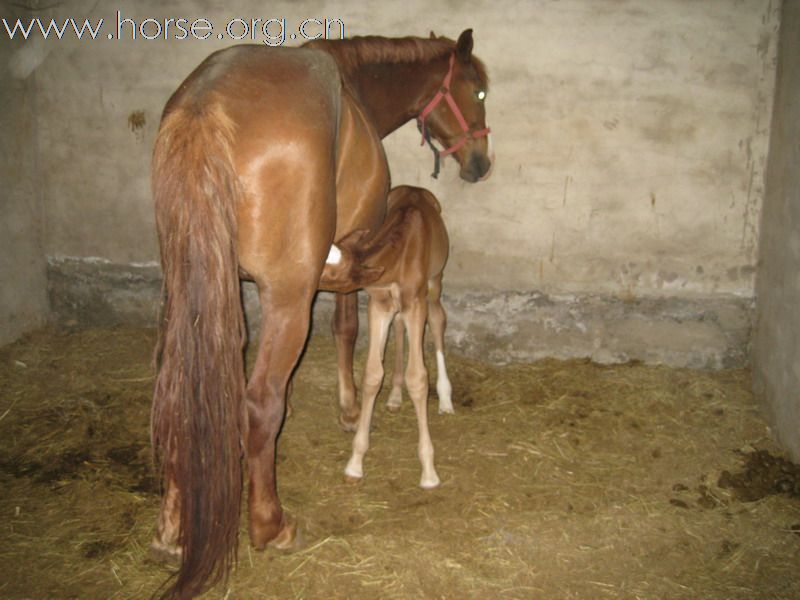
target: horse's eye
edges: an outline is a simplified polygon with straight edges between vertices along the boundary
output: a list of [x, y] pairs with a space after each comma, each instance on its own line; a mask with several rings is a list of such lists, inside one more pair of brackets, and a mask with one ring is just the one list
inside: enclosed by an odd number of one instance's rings
[[476, 96], [479, 101], [483, 101], [484, 100], [486, 96], [486, 92], [483, 90], [479, 90], [476, 92]]

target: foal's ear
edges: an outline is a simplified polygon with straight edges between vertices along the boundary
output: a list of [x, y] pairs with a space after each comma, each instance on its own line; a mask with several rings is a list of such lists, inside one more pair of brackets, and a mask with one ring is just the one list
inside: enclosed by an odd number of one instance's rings
[[456, 42], [456, 55], [462, 62], [467, 63], [470, 61], [473, 45], [472, 28], [463, 31]]
[[437, 37], [433, 30], [431, 30], [430, 33], [430, 39], [437, 39]]

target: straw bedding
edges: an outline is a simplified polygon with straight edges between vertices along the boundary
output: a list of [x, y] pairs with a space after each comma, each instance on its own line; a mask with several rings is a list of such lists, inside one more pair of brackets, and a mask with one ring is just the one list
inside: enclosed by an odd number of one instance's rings
[[[437, 415], [435, 397], [428, 404], [441, 488], [429, 492], [417, 488], [416, 422], [408, 399], [398, 415], [382, 407], [387, 389], [379, 396], [363, 483], [345, 485], [342, 475], [352, 440], [336, 426], [334, 349], [327, 332], [314, 334], [296, 376], [293, 399], [294, 415], [286, 422], [279, 443], [278, 471], [281, 500], [301, 526], [305, 546], [290, 554], [250, 551], [243, 517], [238, 567], [229, 582], [206, 595], [215, 598], [800, 598], [800, 473], [773, 442], [751, 394], [748, 371], [701, 372], [635, 364], [602, 367], [586, 361], [544, 361], [498, 367], [450, 355], [456, 415]], [[146, 560], [158, 505], [158, 488], [150, 462], [148, 429], [155, 333], [145, 329], [40, 331], [0, 351], [0, 563], [0, 598], [143, 598], [155, 591], [170, 571]]]

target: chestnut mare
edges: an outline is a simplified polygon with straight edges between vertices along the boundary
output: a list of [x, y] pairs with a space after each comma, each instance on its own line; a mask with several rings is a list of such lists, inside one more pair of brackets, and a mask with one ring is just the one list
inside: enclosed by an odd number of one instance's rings
[[[293, 546], [296, 528], [283, 513], [277, 494], [275, 475], [276, 440], [284, 415], [287, 385], [307, 338], [312, 301], [332, 243], [357, 230], [376, 231], [385, 217], [389, 173], [380, 138], [416, 116], [438, 96], [424, 123], [433, 137], [453, 151], [465, 181], [478, 181], [490, 168], [483, 103], [487, 81], [484, 67], [472, 54], [472, 30], [465, 30], [456, 42], [445, 39], [367, 37], [287, 49], [243, 44], [212, 54], [192, 72], [167, 102], [154, 148], [152, 182], [164, 284], [152, 417], [152, 436], [164, 488], [153, 551], [179, 559], [180, 569], [162, 597], [191, 598], [227, 576], [236, 558], [242, 481], [242, 452], [247, 460], [250, 541], [255, 548]], [[243, 355], [245, 338], [239, 276], [257, 283], [262, 314], [257, 356], [249, 381], [245, 382]], [[335, 330], [338, 348], [352, 357], [355, 294], [339, 296]], [[355, 423], [359, 411], [354, 398], [340, 392], [344, 422]], [[440, 91], [446, 79], [448, 95]]]
[[[437, 350], [438, 388], [440, 396], [440, 412], [453, 412], [444, 362], [443, 344], [446, 315], [440, 301], [443, 271], [449, 252], [449, 240], [436, 197], [428, 190], [406, 186], [400, 186], [391, 190], [387, 200], [388, 211], [381, 229], [363, 244], [350, 245], [347, 239], [340, 241], [347, 255], [340, 265], [326, 265], [320, 281], [320, 288], [347, 291], [347, 285], [356, 282], [352, 287], [361, 287], [357, 282], [363, 278], [362, 271], [377, 271], [381, 275], [365, 287], [368, 294], [369, 348], [363, 377], [361, 414], [353, 444], [353, 452], [345, 470], [345, 479], [353, 484], [363, 478], [363, 458], [369, 446], [370, 426], [374, 403], [384, 380], [383, 358], [390, 325], [394, 319], [397, 346], [393, 392], [400, 395], [403, 378], [415, 409], [419, 430], [418, 455], [422, 464], [421, 487], [428, 489], [436, 487], [441, 483], [434, 467], [434, 452], [427, 421], [428, 376], [423, 357], [423, 344], [426, 321], [430, 322]], [[407, 368], [403, 377], [403, 323], [407, 332], [409, 348]], [[400, 397], [390, 399], [390, 407], [399, 408]]]

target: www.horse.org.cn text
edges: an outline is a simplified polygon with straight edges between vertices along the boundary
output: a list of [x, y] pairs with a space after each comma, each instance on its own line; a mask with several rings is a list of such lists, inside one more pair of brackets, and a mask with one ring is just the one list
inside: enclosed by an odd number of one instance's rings
[[61, 40], [72, 37], [79, 40], [94, 41], [105, 39], [110, 40], [206, 40], [210, 39], [255, 42], [259, 41], [269, 46], [279, 46], [292, 41], [307, 41], [319, 39], [345, 39], [345, 24], [340, 18], [307, 18], [300, 21], [293, 30], [285, 18], [233, 18], [227, 21], [223, 27], [217, 27], [211, 20], [204, 18], [191, 19], [182, 17], [157, 19], [149, 18], [138, 20], [124, 16], [117, 10], [115, 21], [102, 18], [81, 20], [73, 18], [66, 18], [62, 20], [38, 18], [10, 20], [2, 17], [3, 27], [9, 39], [28, 39], [38, 37], [47, 40]]

